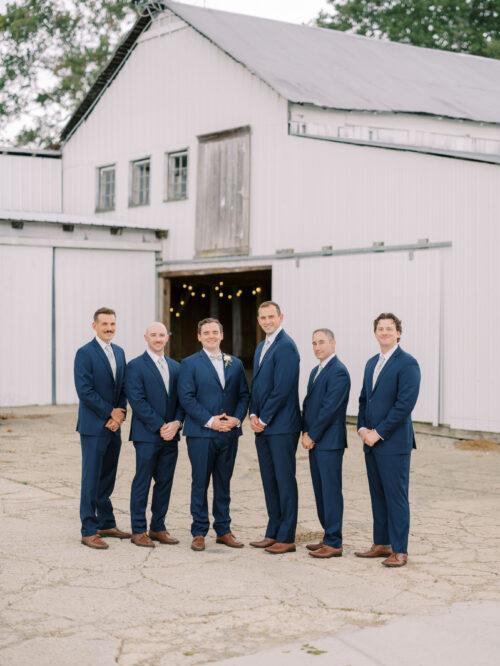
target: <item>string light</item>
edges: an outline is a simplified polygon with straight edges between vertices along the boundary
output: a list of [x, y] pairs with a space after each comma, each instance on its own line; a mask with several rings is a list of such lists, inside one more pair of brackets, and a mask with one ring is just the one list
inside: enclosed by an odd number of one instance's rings
[[223, 286], [224, 282], [223, 281], [219, 281], [219, 285], [222, 286]]
[[192, 290], [192, 285], [188, 285], [187, 289], [190, 291]]
[[205, 298], [206, 296], [206, 294], [205, 293], [201, 293], [201, 298]]
[[219, 286], [215, 286], [215, 290], [218, 291], [219, 291]]
[[219, 292], [219, 297], [222, 298], [223, 298], [224, 295], [223, 292]]
[[256, 290], [254, 290], [256, 289], [252, 290], [252, 295], [256, 295]]
[[181, 306], [184, 306], [185, 302], [184, 300], [181, 300], [180, 303]]
[[169, 310], [170, 312], [174, 312], [174, 308], [172, 307], [170, 307]]
[[185, 290], [187, 288], [187, 284], [184, 283], [182, 286]]
[[258, 293], [261, 293], [262, 289], [259, 287], [258, 287], [254, 290]]
[[228, 294], [228, 299], [231, 300], [232, 299], [232, 295], [230, 294]]
[[180, 313], [178, 312], [176, 312], [175, 315], [176, 318], [179, 318], [180, 317]]
[[196, 294], [193, 290], [191, 293], [191, 297], [192, 295], [193, 297], [197, 295]]

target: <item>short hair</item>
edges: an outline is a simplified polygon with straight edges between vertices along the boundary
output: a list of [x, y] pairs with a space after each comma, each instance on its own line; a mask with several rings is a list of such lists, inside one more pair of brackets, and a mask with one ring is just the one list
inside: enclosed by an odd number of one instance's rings
[[276, 302], [269, 300], [270, 301], [265, 301], [261, 303], [258, 307], [258, 311], [259, 313], [262, 308], [273, 306], [276, 308], [277, 312], [278, 315], [282, 315], [280, 306]]
[[402, 321], [394, 314], [390, 312], [386, 312], [388, 313], [383, 313], [379, 314], [377, 318], [373, 322], [374, 333], [376, 331], [378, 324], [381, 320], [388, 319], [392, 320], [395, 324], [396, 330], [401, 336], [402, 332]]
[[201, 332], [201, 328], [205, 325], [207, 324], [216, 323], [217, 324], [221, 333], [223, 332], [223, 327], [221, 323], [218, 319], [210, 317], [208, 318], [202, 319], [202, 320], [198, 322], [197, 326], [198, 334], [202, 333]]
[[317, 328], [319, 329], [314, 330], [312, 335], [314, 336], [317, 333], [322, 333], [332, 340], [335, 341], [335, 336], [332, 330], [328, 328]]
[[95, 312], [93, 316], [93, 321], [97, 323], [99, 315], [114, 315], [116, 318], [116, 313], [113, 309], [105, 307], [102, 307], [95, 311]]

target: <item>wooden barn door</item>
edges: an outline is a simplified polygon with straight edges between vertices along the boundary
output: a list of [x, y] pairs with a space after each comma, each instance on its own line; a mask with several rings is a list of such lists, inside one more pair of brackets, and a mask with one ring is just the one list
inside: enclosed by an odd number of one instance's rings
[[245, 127], [225, 132], [199, 137], [196, 219], [196, 256], [208, 256], [242, 254], [249, 254], [249, 198], [250, 176], [250, 129]]

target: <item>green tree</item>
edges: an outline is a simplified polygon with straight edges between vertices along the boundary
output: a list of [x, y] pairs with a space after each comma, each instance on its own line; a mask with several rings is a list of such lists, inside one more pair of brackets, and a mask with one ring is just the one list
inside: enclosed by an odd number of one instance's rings
[[119, 39], [132, 24], [135, 16], [132, 6], [136, 3], [126, 0], [93, 0], [69, 2], [65, 0], [19, 0], [6, 3], [4, 11], [0, 13], [0, 135], [2, 142], [49, 147], [57, 145], [59, 133], [66, 120], [87, 92], [97, 74], [106, 63]]
[[332, 8], [332, 14], [322, 11], [316, 21], [319, 26], [363, 35], [388, 39], [420, 46], [467, 53], [500, 59], [500, 0], [326, 0]]

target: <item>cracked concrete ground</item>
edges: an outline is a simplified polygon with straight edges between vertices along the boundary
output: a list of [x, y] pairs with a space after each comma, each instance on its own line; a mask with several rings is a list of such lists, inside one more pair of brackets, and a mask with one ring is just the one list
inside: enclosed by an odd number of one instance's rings
[[[14, 409], [0, 424], [0, 510], [3, 537], [0, 544], [0, 664], [32, 665], [169, 666], [215, 662], [255, 653], [253, 663], [270, 664], [281, 645], [312, 645], [312, 651], [302, 649], [303, 659], [292, 663], [321, 663], [340, 637], [351, 636], [350, 641], [369, 642], [373, 627], [392, 628], [401, 635], [405, 626], [421, 626], [426, 619], [456, 613], [464, 625], [463, 614], [483, 606], [489, 622], [499, 619], [500, 450], [457, 450], [454, 440], [427, 434], [416, 437], [419, 448], [413, 457], [411, 489], [412, 515], [409, 565], [401, 570], [387, 570], [377, 561], [362, 561], [353, 556], [354, 549], [371, 544], [370, 506], [362, 451], [353, 429], [349, 432], [350, 445], [344, 459], [344, 556], [320, 562], [309, 558], [303, 544], [319, 535], [306, 454], [300, 450], [297, 461], [300, 501], [297, 553], [274, 557], [249, 547], [235, 551], [216, 543], [212, 533], [203, 554], [190, 551], [189, 468], [185, 445], [181, 444], [167, 527], [182, 541], [178, 546], [160, 546], [151, 551], [111, 539], [108, 551], [94, 551], [80, 545], [78, 512], [80, 475], [80, 452], [73, 407]], [[233, 532], [246, 542], [264, 534], [265, 510], [254, 444], [247, 428], [239, 449], [232, 489]], [[116, 487], [113, 497], [119, 527], [129, 529], [129, 495], [134, 463], [133, 448], [125, 434]], [[476, 662], [464, 658], [463, 663], [488, 663], [479, 643]], [[340, 659], [335, 664], [356, 664], [351, 653]], [[382, 660], [362, 663], [390, 663]]]

